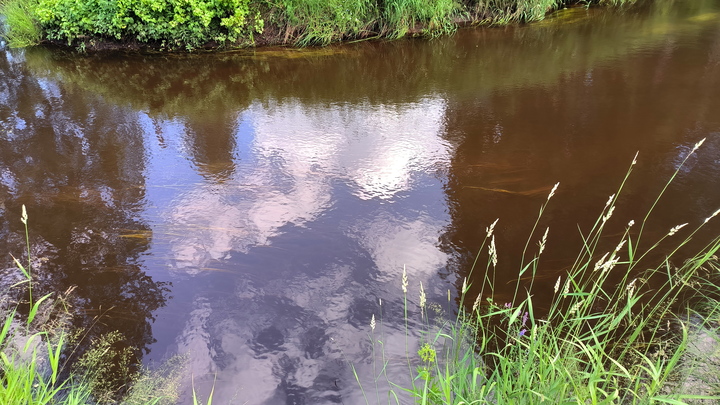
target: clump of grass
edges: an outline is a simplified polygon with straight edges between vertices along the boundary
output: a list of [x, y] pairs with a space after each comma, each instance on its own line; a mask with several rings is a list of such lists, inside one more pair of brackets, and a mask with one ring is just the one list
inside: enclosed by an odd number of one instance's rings
[[5, 317], [0, 329], [0, 404], [25, 404], [29, 405], [60, 404], [70, 405], [94, 403], [117, 403], [118, 392], [117, 381], [131, 378], [136, 383], [130, 387], [121, 402], [130, 405], [147, 404], [151, 405], [176, 403], [179, 383], [184, 367], [185, 359], [177, 355], [154, 372], [134, 373], [131, 366], [132, 348], [122, 346], [123, 336], [117, 332], [106, 334], [91, 344], [91, 348], [75, 361], [69, 373], [65, 369], [75, 353], [71, 348], [79, 342], [72, 335], [82, 335], [82, 331], [70, 334], [67, 327], [68, 305], [67, 295], [71, 294], [72, 288], [61, 295], [53, 298], [53, 294], [47, 294], [37, 299], [33, 295], [33, 273], [29, 239], [27, 210], [23, 204], [21, 219], [25, 227], [27, 251], [27, 265], [13, 256], [15, 264], [25, 278], [11, 286], [11, 290], [20, 287], [26, 293], [28, 308], [26, 315], [20, 315], [18, 305], [9, 310], [3, 299], [0, 303], [0, 314]]
[[183, 355], [176, 355], [167, 360], [158, 368], [152, 371], [147, 370], [139, 374], [133, 383], [128, 392], [122, 401], [124, 405], [140, 405], [152, 403], [158, 405], [169, 405], [176, 404], [179, 396], [180, 385], [185, 375], [188, 357]]
[[375, 24], [378, 17], [376, 2], [371, 0], [280, 0], [276, 5], [276, 10], [281, 26], [284, 26], [284, 33], [285, 41], [294, 41], [298, 46], [323, 45], [349, 38], [360, 38], [374, 35], [372, 28]]
[[60, 402], [66, 404], [85, 404], [92, 397], [89, 385], [82, 381], [71, 378], [61, 380], [62, 365], [60, 361], [65, 344], [65, 335], [60, 327], [42, 330], [45, 325], [33, 324], [40, 312], [53, 311], [41, 306], [50, 302], [51, 293], [34, 300], [32, 293], [32, 264], [29, 247], [28, 218], [26, 209], [23, 204], [21, 220], [25, 226], [26, 239], [28, 243], [27, 266], [22, 265], [18, 258], [13, 258], [16, 265], [25, 278], [11, 287], [27, 285], [29, 310], [25, 319], [21, 322], [16, 308], [10, 310], [3, 308], [4, 322], [0, 331], [0, 404], [45, 404], [53, 402]]
[[542, 20], [548, 13], [555, 10], [561, 5], [566, 3], [566, 1], [560, 0], [479, 0], [474, 2], [470, 9], [472, 13], [479, 22], [495, 24], [508, 24], [514, 22], [529, 22]]
[[[404, 389], [421, 404], [530, 404], [587, 403], [599, 404], [682, 403], [687, 400], [718, 400], [717, 387], [697, 387], [697, 382], [687, 382], [700, 367], [706, 375], [718, 374], [720, 365], [711, 361], [698, 362], [688, 351], [701, 330], [708, 336], [718, 336], [720, 303], [713, 298], [719, 296], [717, 254], [720, 247], [720, 237], [716, 237], [694, 256], [677, 265], [679, 252], [703, 226], [720, 213], [716, 211], [698, 224], [680, 224], [652, 243], [639, 243], [650, 215], [665, 191], [688, 159], [702, 144], [701, 140], [692, 150], [675, 172], [640, 223], [630, 220], [614, 246], [606, 251], [601, 241], [607, 223], [613, 216], [618, 198], [635, 164], [634, 159], [616, 194], [610, 196], [592, 228], [581, 235], [583, 246], [570, 269], [556, 280], [550, 305], [541, 310], [533, 300], [533, 284], [545, 246], [552, 241], [549, 229], [538, 230], [539, 220], [557, 189], [557, 184], [543, 204], [525, 247], [512, 302], [499, 303], [494, 300], [494, 274], [498, 265], [494, 233], [495, 223], [488, 227], [482, 257], [486, 257], [480, 295], [471, 302], [464, 302], [472, 284], [464, 281], [460, 292], [462, 305], [455, 321], [445, 323], [427, 336], [415, 358], [423, 364], [413, 372], [413, 385]], [[646, 270], [653, 250], [675, 240], [675, 244], [659, 263]], [[472, 271], [480, 272], [482, 259], [478, 254]], [[538, 241], [536, 253], [528, 254], [532, 240]], [[526, 285], [519, 284], [521, 278], [530, 279]], [[402, 285], [406, 292], [407, 279], [403, 278]]]
[[384, 2], [384, 6], [382, 10], [382, 24], [381, 31], [385, 32], [390, 38], [397, 38], [405, 36], [411, 32], [425, 32], [431, 35], [452, 33], [456, 28], [453, 18], [459, 16], [461, 12], [461, 5], [454, 0], [389, 0]]
[[42, 36], [41, 28], [34, 13], [37, 4], [37, 0], [6, 0], [0, 4], [0, 15], [5, 16], [5, 32], [1, 35], [6, 38], [10, 47], [25, 47], [35, 45], [41, 42]]

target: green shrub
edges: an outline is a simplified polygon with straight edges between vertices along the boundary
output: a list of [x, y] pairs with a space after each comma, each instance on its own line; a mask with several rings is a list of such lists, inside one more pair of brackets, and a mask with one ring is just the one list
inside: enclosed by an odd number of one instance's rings
[[244, 38], [252, 38], [252, 32], [263, 28], [257, 10], [251, 10], [251, 0], [39, 0], [36, 12], [39, 21], [44, 28], [49, 39], [62, 40], [72, 44], [77, 40], [92, 37], [102, 37], [116, 39], [134, 38], [142, 42], [157, 41], [171, 47], [185, 46], [190, 49], [197, 47], [213, 39], [221, 43], [228, 41], [234, 42]]

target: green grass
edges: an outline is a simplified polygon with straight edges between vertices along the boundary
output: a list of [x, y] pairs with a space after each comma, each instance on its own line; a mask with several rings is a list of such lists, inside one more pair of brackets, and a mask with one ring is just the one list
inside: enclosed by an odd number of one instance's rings
[[[504, 268], [497, 258], [493, 224], [487, 228], [486, 240], [471, 272], [461, 288], [461, 307], [455, 320], [433, 327], [423, 311], [424, 299], [420, 299], [420, 312], [427, 330], [417, 355], [408, 353], [407, 363], [421, 364], [412, 371], [412, 386], [393, 388], [387, 396], [399, 404], [403, 395], [413, 397], [420, 404], [640, 404], [663, 403], [678, 404], [702, 400], [720, 400], [720, 385], [716, 377], [699, 380], [698, 375], [717, 376], [720, 369], [715, 353], [720, 346], [720, 303], [715, 299], [720, 293], [717, 251], [720, 247], [720, 237], [716, 237], [689, 259], [679, 257], [681, 250], [720, 210], [709, 214], [706, 220], [696, 224], [680, 224], [655, 241], [641, 240], [653, 210], [677, 174], [672, 176], [643, 219], [628, 222], [622, 235], [608, 248], [603, 242], [606, 225], [612, 220], [618, 198], [635, 164], [634, 160], [617, 193], [610, 196], [593, 226], [580, 234], [583, 246], [570, 269], [558, 277], [550, 303], [535, 302], [533, 285], [539, 270], [544, 247], [553, 241], [549, 229], [537, 229], [541, 218], [554, 193], [555, 187], [542, 206], [525, 248], [520, 267], [517, 282], [512, 302], [496, 302], [494, 298], [495, 268]], [[473, 284], [467, 280], [474, 280], [481, 293], [476, 297], [466, 297]], [[652, 265], [652, 259], [662, 245], [664, 260]], [[699, 142], [677, 170], [681, 168], [703, 142]], [[408, 283], [404, 272], [401, 284], [406, 294]], [[690, 351], [704, 342], [705, 350]], [[530, 248], [533, 241], [537, 242], [537, 248]]]
[[7, 39], [8, 43], [11, 47], [24, 47], [39, 44], [42, 38], [42, 32], [40, 26], [35, 18], [34, 11], [37, 6], [37, 0], [6, 0], [0, 3], [0, 15], [5, 16], [6, 31], [1, 35]]
[[4, 322], [0, 331], [0, 404], [46, 404], [50, 403], [75, 404], [85, 404], [91, 397], [90, 385], [81, 380], [77, 381], [71, 378], [60, 381], [62, 368], [61, 359], [65, 344], [66, 335], [61, 326], [47, 327], [51, 322], [47, 319], [39, 325], [35, 322], [39, 314], [51, 311], [52, 293], [37, 299], [32, 298], [33, 284], [30, 250], [29, 245], [28, 220], [27, 212], [23, 204], [21, 219], [25, 227], [27, 247], [27, 265], [23, 265], [17, 258], [13, 258], [16, 265], [25, 278], [11, 287], [26, 287], [29, 307], [27, 316], [21, 319], [16, 309], [1, 308], [4, 312]]
[[[506, 24], [514, 22], [529, 22], [542, 20], [546, 14], [557, 9], [566, 2], [562, 0], [481, 0], [474, 2], [470, 9], [476, 20], [480, 22], [494, 24]], [[628, 0], [617, 0], [622, 2]]]
[[[33, 274], [28, 225], [28, 214], [23, 204], [21, 218], [25, 228], [27, 251], [27, 261], [13, 257], [15, 264], [24, 277], [21, 281], [13, 285], [0, 296], [0, 312], [4, 319], [0, 329], [0, 404], [23, 404], [32, 405], [61, 404], [68, 405], [118, 403], [116, 387], [118, 374], [125, 381], [130, 368], [131, 349], [115, 349], [115, 344], [125, 339], [119, 332], [109, 333], [92, 342], [87, 352], [79, 354], [73, 364], [68, 364], [68, 359], [74, 355], [79, 341], [72, 336], [84, 336], [83, 331], [69, 331], [67, 297], [72, 289], [61, 295], [47, 294], [39, 298], [33, 297]], [[176, 355], [155, 371], [147, 371], [130, 376], [133, 383], [119, 403], [130, 405], [169, 405], [175, 403], [178, 397], [178, 389], [185, 367], [185, 358]], [[22, 296], [19, 303], [13, 307], [6, 304], [10, 296]], [[20, 306], [27, 306], [27, 311], [19, 311]]]
[[314, 45], [323, 45], [349, 38], [354, 38], [375, 35], [372, 29], [378, 17], [378, 12], [376, 2], [372, 0], [278, 0], [274, 5], [277, 15], [276, 20], [286, 41], [292, 41], [301, 46]]
[[455, 30], [454, 17], [461, 17], [461, 5], [453, 0], [387, 0], [382, 10], [382, 31], [392, 38], [397, 38], [405, 36], [409, 33], [418, 30], [432, 35], [450, 33]]

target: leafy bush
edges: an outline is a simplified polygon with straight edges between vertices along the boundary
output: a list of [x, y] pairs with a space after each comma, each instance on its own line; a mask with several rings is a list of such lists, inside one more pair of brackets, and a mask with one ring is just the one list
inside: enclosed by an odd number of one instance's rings
[[252, 38], [252, 33], [262, 29], [262, 21], [257, 10], [251, 10], [251, 0], [39, 0], [36, 12], [39, 22], [45, 28], [48, 39], [64, 40], [71, 44], [78, 39], [99, 36], [118, 40], [133, 37], [142, 42], [158, 41], [172, 47], [184, 46], [190, 49], [201, 45], [210, 40], [221, 42], [230, 41], [235, 42], [242, 38]]

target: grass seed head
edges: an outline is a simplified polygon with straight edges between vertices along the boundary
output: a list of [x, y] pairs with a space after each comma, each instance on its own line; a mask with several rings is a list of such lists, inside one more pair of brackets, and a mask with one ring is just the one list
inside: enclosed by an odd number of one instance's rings
[[549, 227], [547, 227], [545, 232], [540, 242], [539, 247], [539, 251], [538, 256], [540, 256], [543, 252], [545, 248], [546, 243], [549, 230]]
[[488, 237], [489, 239], [492, 235], [494, 230], [494, 228], [497, 223], [499, 219], [498, 217], [490, 226], [486, 228], [487, 239]]
[[615, 194], [614, 194], [610, 196], [609, 197], [605, 205], [605, 208], [609, 207], [615, 197]]
[[408, 293], [407, 292], [408, 283], [408, 279], [406, 271], [406, 267], [404, 264], [403, 268], [402, 279], [402, 289], [404, 294]]
[[610, 207], [610, 208], [605, 216], [603, 216], [602, 222], [604, 223], [611, 218], [615, 208], [614, 204], [613, 206]]
[[687, 225], [689, 224], [687, 223], [683, 223], [685, 224], [678, 225], [674, 227], [668, 232], [667, 236], [671, 236], [678, 232], [681, 229]]
[[494, 235], [493, 235], [489, 249], [489, 254], [494, 268], [495, 267], [496, 267], [498, 259], [497, 258], [497, 250], [496, 248]]
[[472, 307], [474, 313], [478, 308], [481, 300], [481, 296], [479, 293], [475, 300]]
[[718, 209], [711, 215], [704, 220], [704, 223], [706, 223], [711, 219], [716, 216], [720, 213], [720, 209]]
[[689, 155], [693, 154], [694, 152], [698, 150], [699, 147], [703, 144], [706, 139], [707, 138], [703, 138], [703, 139], [696, 143], [691, 151]]
[[559, 185], [559, 182], [557, 182], [553, 187], [550, 192], [547, 198], [547, 201], [549, 201], [554, 195]]
[[602, 268], [602, 267], [605, 262], [605, 260], [609, 254], [609, 253], [610, 252], [606, 253], [595, 263], [594, 270], [592, 271], [596, 271]]

